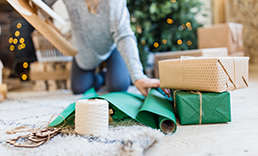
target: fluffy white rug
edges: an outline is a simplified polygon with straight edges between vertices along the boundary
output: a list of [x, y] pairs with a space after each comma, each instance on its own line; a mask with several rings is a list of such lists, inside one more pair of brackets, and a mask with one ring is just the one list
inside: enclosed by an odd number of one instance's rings
[[26, 126], [33, 127], [44, 124], [43, 121], [47, 122], [53, 114], [56, 114], [61, 112], [71, 103], [79, 99], [82, 95], [72, 95], [72, 93], [68, 91], [56, 91], [54, 92], [12, 92], [8, 94], [8, 99], [1, 103], [0, 104], [0, 155], [19, 155], [26, 156], [32, 155], [34, 156], [69, 155], [110, 155], [114, 156], [119, 155], [143, 155], [145, 150], [147, 149], [156, 142], [160, 141], [164, 136], [164, 134], [158, 130], [153, 129], [145, 126], [133, 121], [126, 121], [118, 123], [114, 123], [109, 126], [109, 131], [97, 136], [84, 136], [76, 135], [73, 130], [65, 131], [52, 139], [45, 144], [37, 148], [18, 148], [5, 143], [5, 140], [11, 139], [26, 133], [10, 134], [6, 134], [6, 131], [14, 128], [18, 126]]

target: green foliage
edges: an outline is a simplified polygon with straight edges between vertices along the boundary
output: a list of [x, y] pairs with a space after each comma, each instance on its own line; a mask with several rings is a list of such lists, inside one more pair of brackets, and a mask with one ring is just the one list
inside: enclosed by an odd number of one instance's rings
[[144, 67], [146, 66], [147, 56], [149, 52], [157, 52], [172, 51], [192, 49], [197, 49], [197, 38], [196, 31], [198, 27], [203, 26], [197, 23], [195, 19], [196, 14], [200, 13], [204, 5], [198, 0], [155, 0], [127, 0], [127, 4], [129, 11], [131, 15], [131, 25], [132, 29], [135, 33], [137, 40], [140, 53], [140, 57]]

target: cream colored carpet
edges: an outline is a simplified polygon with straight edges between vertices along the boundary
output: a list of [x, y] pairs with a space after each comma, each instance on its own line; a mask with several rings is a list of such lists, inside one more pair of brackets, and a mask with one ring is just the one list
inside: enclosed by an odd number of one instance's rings
[[[72, 95], [72, 93], [68, 91], [56, 91], [52, 92], [10, 92], [8, 95], [8, 99], [1, 103], [0, 104], [0, 155], [30, 156], [47, 156], [84, 155], [95, 155], [93, 156], [102, 155], [143, 155], [144, 151], [157, 142], [159, 142], [165, 135], [159, 131], [145, 126], [133, 121], [126, 121], [119, 123], [115, 123], [109, 126], [109, 131], [97, 136], [84, 136], [76, 135], [71, 130], [69, 135], [63, 133], [53, 138], [45, 144], [37, 148], [18, 148], [5, 143], [6, 140], [14, 138], [19, 135], [22, 135], [26, 133], [10, 134], [6, 134], [6, 131], [14, 128], [18, 126], [28, 126], [32, 128], [46, 123], [52, 115], [62, 112], [69, 104], [79, 99], [82, 95]], [[24, 140], [18, 140], [21, 142]]]

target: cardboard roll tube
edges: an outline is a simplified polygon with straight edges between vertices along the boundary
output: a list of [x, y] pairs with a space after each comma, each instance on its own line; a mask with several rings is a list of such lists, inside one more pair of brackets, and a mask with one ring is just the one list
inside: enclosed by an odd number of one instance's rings
[[168, 133], [172, 133], [176, 130], [176, 126], [174, 122], [171, 120], [167, 118], [160, 116], [159, 117], [159, 124], [160, 122], [159, 126], [163, 133], [168, 134]]

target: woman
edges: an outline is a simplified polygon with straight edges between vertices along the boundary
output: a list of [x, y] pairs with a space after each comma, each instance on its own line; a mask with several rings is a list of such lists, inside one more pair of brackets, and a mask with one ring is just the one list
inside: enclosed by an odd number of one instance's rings
[[[138, 51], [134, 34], [130, 27], [130, 19], [128, 10], [126, 6], [126, 0], [64, 0], [69, 14], [72, 26], [73, 45], [77, 48], [78, 53], [72, 61], [71, 82], [72, 90], [74, 94], [78, 94], [83, 93], [92, 87], [98, 89], [103, 83], [103, 74], [95, 74], [95, 68], [99, 66], [101, 62], [106, 61], [107, 65], [107, 71], [105, 75], [105, 81], [109, 91], [126, 91], [131, 83], [132, 82], [144, 96], [147, 96], [149, 88], [160, 86], [160, 81], [157, 79], [151, 79], [144, 75], [141, 63], [140, 64]], [[46, 4], [51, 5], [57, 0], [44, 0]]]

